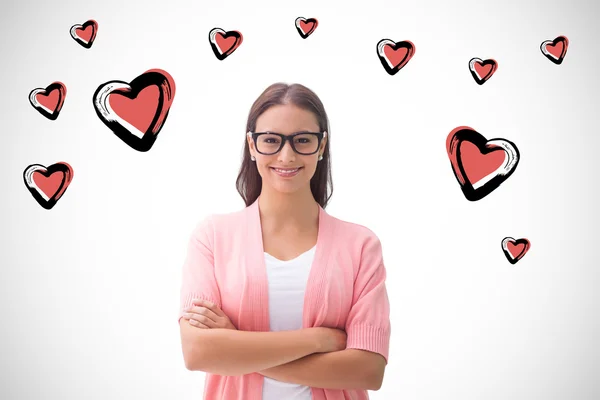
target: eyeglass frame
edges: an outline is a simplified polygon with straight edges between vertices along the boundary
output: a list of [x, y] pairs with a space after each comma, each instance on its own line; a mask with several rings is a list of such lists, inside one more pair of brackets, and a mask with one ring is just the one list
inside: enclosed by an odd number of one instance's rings
[[[294, 133], [289, 135], [285, 135], [280, 133], [267, 131], [265, 132], [254, 132], [248, 131], [247, 136], [252, 138], [257, 152], [263, 155], [273, 155], [278, 153], [282, 150], [285, 145], [286, 141], [289, 141], [292, 148], [294, 152], [300, 155], [312, 155], [318, 152], [321, 145], [323, 139], [327, 137], [327, 131], [319, 132], [313, 132], [303, 131]], [[318, 140], [317, 148], [314, 152], [310, 153], [301, 153], [297, 151], [294, 145], [293, 140], [294, 137], [303, 134], [313, 134], [317, 136]], [[257, 137], [264, 134], [272, 134], [281, 137], [281, 143], [280, 148], [276, 151], [272, 153], [263, 153], [258, 150]]]

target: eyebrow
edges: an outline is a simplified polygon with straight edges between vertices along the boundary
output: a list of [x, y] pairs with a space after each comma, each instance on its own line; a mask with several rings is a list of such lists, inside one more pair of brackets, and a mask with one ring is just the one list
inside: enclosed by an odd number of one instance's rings
[[[299, 130], [301, 131], [296, 131], [289, 134], [292, 135], [290, 134], [302, 133], [320, 133], [320, 131], [319, 130], [313, 131], [315, 130]], [[276, 133], [278, 133], [282, 134], [283, 133], [273, 130], [266, 130], [258, 131], [258, 129], [256, 132]]]

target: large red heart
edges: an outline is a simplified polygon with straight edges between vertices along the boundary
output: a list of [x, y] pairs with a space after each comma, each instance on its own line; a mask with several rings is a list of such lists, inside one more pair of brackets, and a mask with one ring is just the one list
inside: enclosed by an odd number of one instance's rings
[[142, 89], [134, 99], [130, 99], [121, 93], [117, 92], [113, 93], [109, 96], [109, 102], [112, 109], [123, 119], [135, 127], [141, 132], [146, 132], [151, 125], [157, 111], [160, 94], [158, 86], [152, 85]]
[[501, 146], [489, 146], [490, 152], [483, 154], [479, 148], [475, 144], [468, 141], [463, 141], [460, 145], [461, 158], [467, 179], [473, 186], [477, 186], [480, 180], [490, 175], [500, 168], [505, 161], [507, 155]]
[[166, 71], [158, 69], [152, 69], [137, 77], [129, 84], [121, 81], [110, 81], [98, 87], [93, 97], [94, 106], [99, 117], [115, 134], [133, 148], [139, 151], [147, 151], [151, 148], [166, 120], [175, 94], [175, 83], [173, 79]]
[[46, 209], [51, 209], [62, 196], [71, 182], [73, 177], [73, 171], [70, 165], [64, 162], [59, 162], [47, 168], [39, 164], [33, 164], [27, 167], [24, 172], [24, 181], [30, 192], [39, 204]]
[[56, 81], [44, 88], [39, 88], [33, 89], [30, 93], [29, 98], [31, 105], [43, 115], [51, 120], [57, 120], [65, 100], [67, 90], [65, 85], [61, 82]]
[[488, 140], [470, 127], [462, 126], [454, 129], [447, 137], [446, 148], [454, 174], [459, 183], [466, 198], [471, 201], [479, 200], [493, 191], [513, 173], [519, 161], [519, 151], [513, 143], [505, 139], [496, 139]]

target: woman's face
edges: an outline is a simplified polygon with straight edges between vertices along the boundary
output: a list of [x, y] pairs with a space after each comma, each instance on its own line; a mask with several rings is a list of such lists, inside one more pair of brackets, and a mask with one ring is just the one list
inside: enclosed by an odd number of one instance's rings
[[[265, 155], [257, 152], [252, 137], [247, 137], [250, 148], [250, 153], [255, 157], [258, 170], [263, 182], [263, 187], [267, 185], [279, 192], [289, 193], [310, 187], [310, 181], [316, 170], [319, 156], [323, 153], [326, 142], [326, 136], [322, 141], [317, 153], [310, 155], [302, 155], [295, 152], [292, 148], [290, 142], [286, 141], [285, 145], [278, 153], [271, 155]], [[274, 132], [289, 135], [300, 131], [319, 132], [319, 125], [314, 114], [290, 104], [273, 106], [268, 109], [257, 119], [255, 132]], [[274, 168], [301, 168], [294, 176], [288, 177], [280, 176]], [[258, 141], [262, 140], [259, 136]]]

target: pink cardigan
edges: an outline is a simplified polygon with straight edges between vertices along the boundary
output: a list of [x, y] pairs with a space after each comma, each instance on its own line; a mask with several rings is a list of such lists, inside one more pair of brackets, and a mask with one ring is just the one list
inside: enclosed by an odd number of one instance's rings
[[[391, 330], [389, 301], [385, 284], [386, 272], [383, 262], [381, 244], [377, 236], [366, 227], [334, 218], [320, 206], [318, 235], [315, 256], [306, 287], [303, 314], [303, 328], [325, 326], [345, 330], [347, 334], [347, 348], [363, 349], [382, 354], [387, 362]], [[183, 266], [179, 321], [185, 308], [196, 298], [206, 299], [218, 305], [240, 331], [270, 331], [268, 308], [268, 288], [258, 204], [257, 200], [242, 210], [224, 214], [211, 214], [198, 223], [190, 239], [186, 261]], [[238, 376], [224, 376], [206, 373], [204, 400], [258, 400], [262, 398], [263, 375], [256, 372]], [[311, 388], [314, 400], [369, 399], [367, 390], [350, 390]]]

